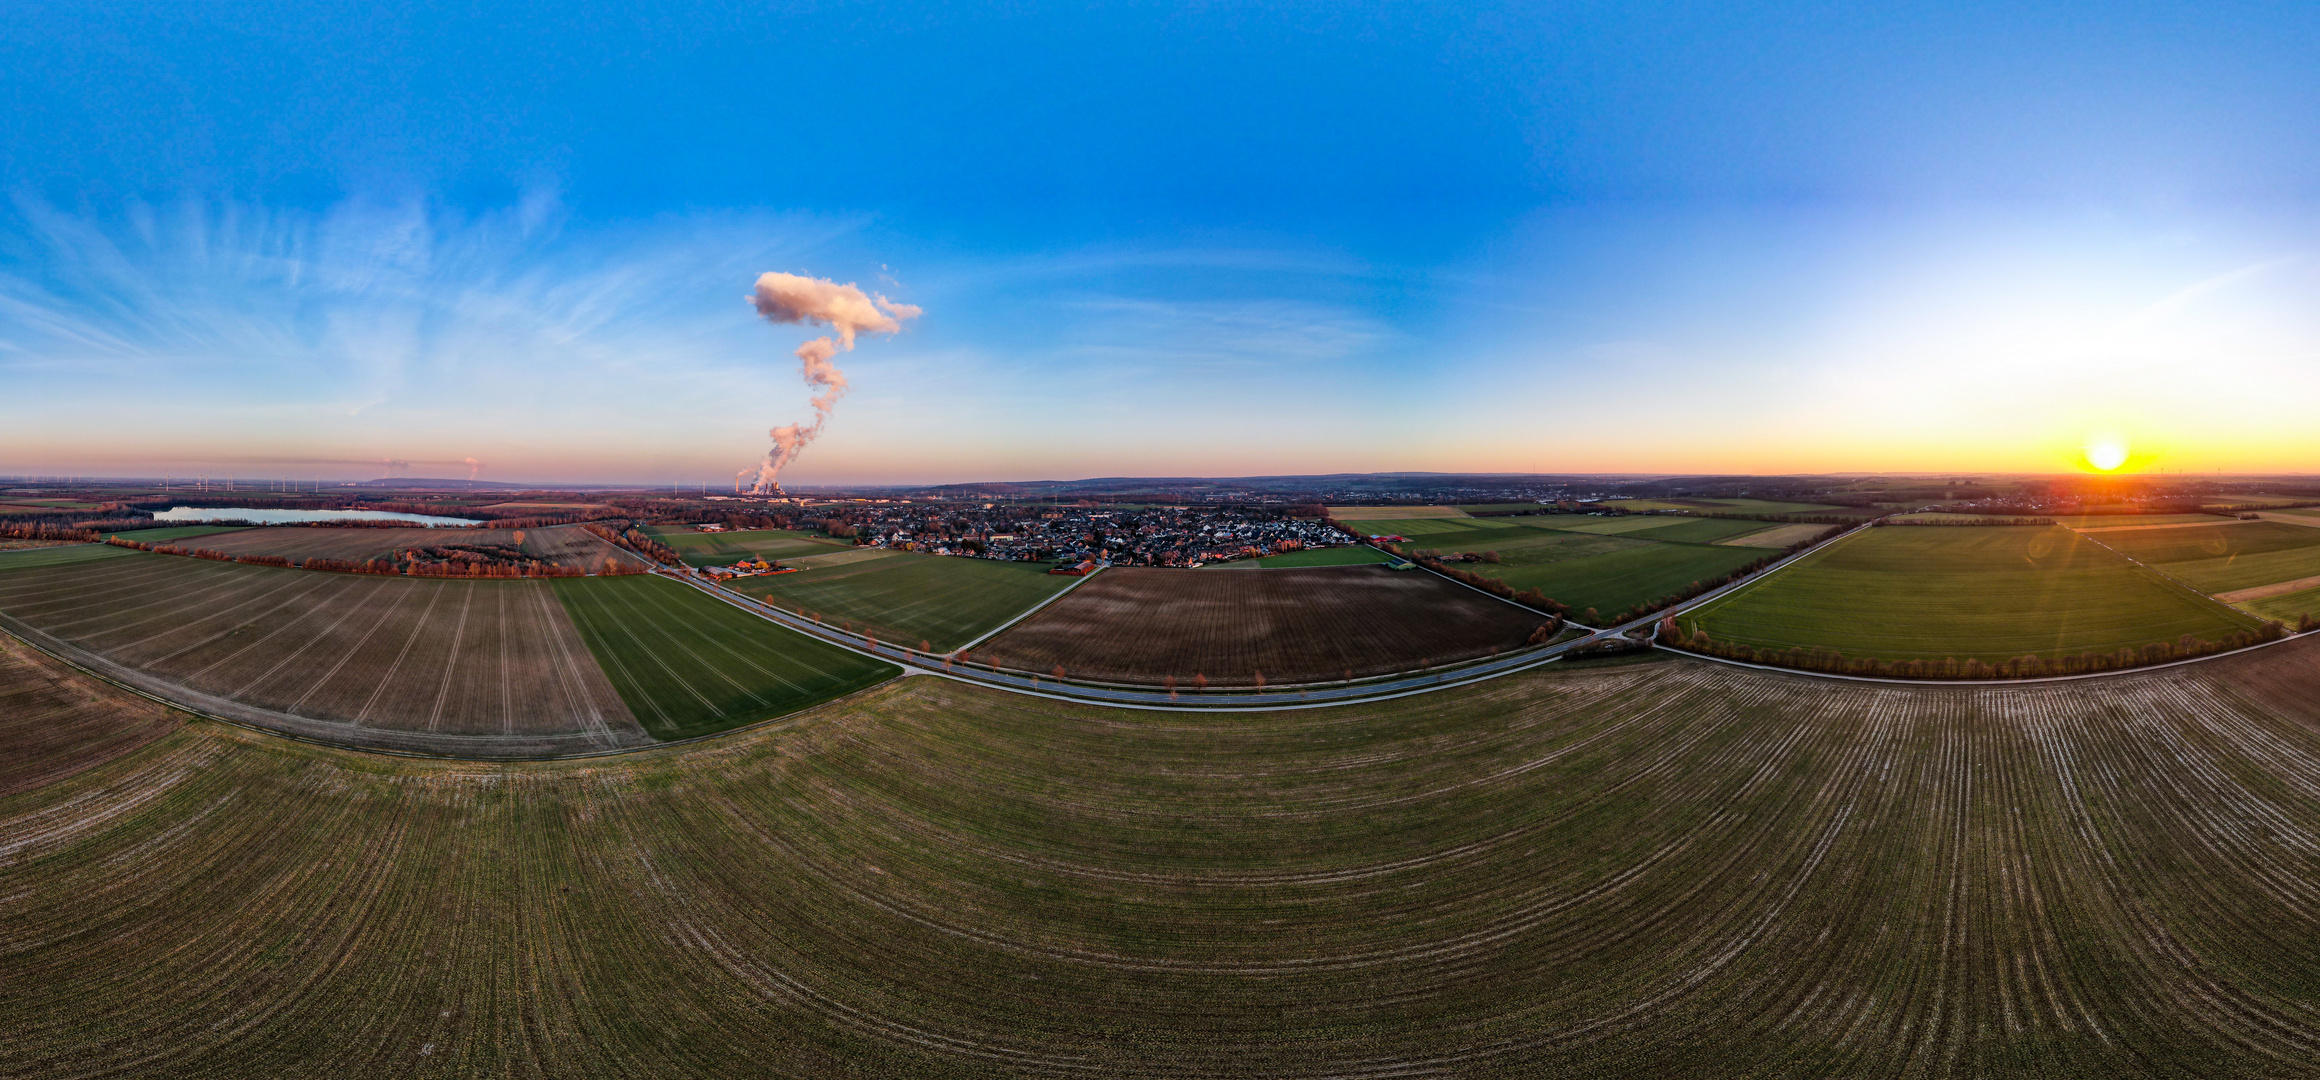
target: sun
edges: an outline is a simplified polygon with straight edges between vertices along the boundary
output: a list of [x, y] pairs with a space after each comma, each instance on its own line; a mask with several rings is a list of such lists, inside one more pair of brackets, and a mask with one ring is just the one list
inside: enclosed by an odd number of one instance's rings
[[2085, 448], [2086, 457], [2090, 466], [2098, 471], [2109, 472], [2117, 469], [2127, 461], [2129, 454], [2129, 448], [2123, 440], [2102, 440]]

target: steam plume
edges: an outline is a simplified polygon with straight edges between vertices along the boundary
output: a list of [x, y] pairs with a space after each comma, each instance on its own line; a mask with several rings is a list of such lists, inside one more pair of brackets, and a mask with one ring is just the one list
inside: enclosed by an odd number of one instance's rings
[[467, 465], [470, 471], [468, 479], [472, 481], [476, 478], [483, 465], [479, 460], [472, 457], [463, 459], [463, 463]]
[[751, 493], [766, 494], [778, 491], [778, 473], [820, 434], [836, 403], [850, 389], [844, 375], [831, 361], [838, 352], [852, 350], [858, 333], [899, 333], [902, 321], [922, 314], [917, 306], [891, 302], [882, 295], [866, 294], [855, 285], [771, 271], [760, 276], [748, 300], [761, 316], [774, 323], [826, 324], [835, 332], [836, 340], [827, 335], [807, 341], [796, 350], [807, 387], [818, 392], [810, 401], [815, 413], [812, 423], [796, 422], [769, 430], [772, 445], [758, 469]]

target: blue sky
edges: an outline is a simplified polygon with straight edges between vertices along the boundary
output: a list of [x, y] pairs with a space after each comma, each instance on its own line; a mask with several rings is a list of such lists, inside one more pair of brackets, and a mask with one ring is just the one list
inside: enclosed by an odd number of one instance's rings
[[0, 13], [0, 470], [371, 477], [391, 458], [433, 476], [470, 457], [493, 479], [718, 482], [763, 454], [766, 428], [809, 416], [792, 349], [809, 334], [755, 320], [742, 297], [762, 270], [852, 281], [926, 308], [925, 316], [840, 358], [854, 390], [788, 475], [799, 483], [1402, 469], [1692, 471], [2057, 469], [2093, 437], [2132, 439], [2156, 469], [2311, 469], [2320, 445], [2306, 410], [2320, 395], [2320, 212], [2320, 11], [2261, 5], [778, 4], [626, 5], [23, 4]]

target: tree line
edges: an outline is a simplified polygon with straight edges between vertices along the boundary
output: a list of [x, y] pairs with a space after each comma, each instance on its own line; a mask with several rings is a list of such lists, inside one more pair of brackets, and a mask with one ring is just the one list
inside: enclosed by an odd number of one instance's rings
[[582, 527], [600, 538], [666, 566], [681, 567], [684, 561], [676, 552], [624, 521], [618, 529], [596, 522], [583, 523]]
[[1948, 527], [1967, 526], [2050, 526], [2057, 523], [2050, 517], [2035, 516], [2001, 517], [1991, 516], [1903, 520], [1892, 517], [1875, 519], [1869, 523], [1873, 526], [1944, 526]]
[[[117, 535], [104, 538], [104, 543], [131, 549], [215, 561], [307, 570], [388, 576], [497, 579], [585, 577], [585, 570], [535, 559], [526, 560], [468, 557], [422, 558], [419, 550], [400, 552], [403, 557], [354, 560], [317, 557], [294, 559], [285, 556], [261, 554], [234, 554], [211, 549], [171, 544], [153, 544], [130, 540]], [[617, 572], [643, 572], [632, 568]]]

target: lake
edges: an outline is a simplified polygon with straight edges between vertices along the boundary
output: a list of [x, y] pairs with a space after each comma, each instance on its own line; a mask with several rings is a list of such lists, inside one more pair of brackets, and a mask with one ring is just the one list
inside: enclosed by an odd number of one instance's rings
[[154, 514], [155, 520], [172, 522], [243, 521], [264, 524], [358, 520], [392, 521], [431, 526], [471, 526], [479, 523], [468, 519], [374, 510], [292, 510], [233, 507], [217, 508], [196, 508], [179, 506]]

